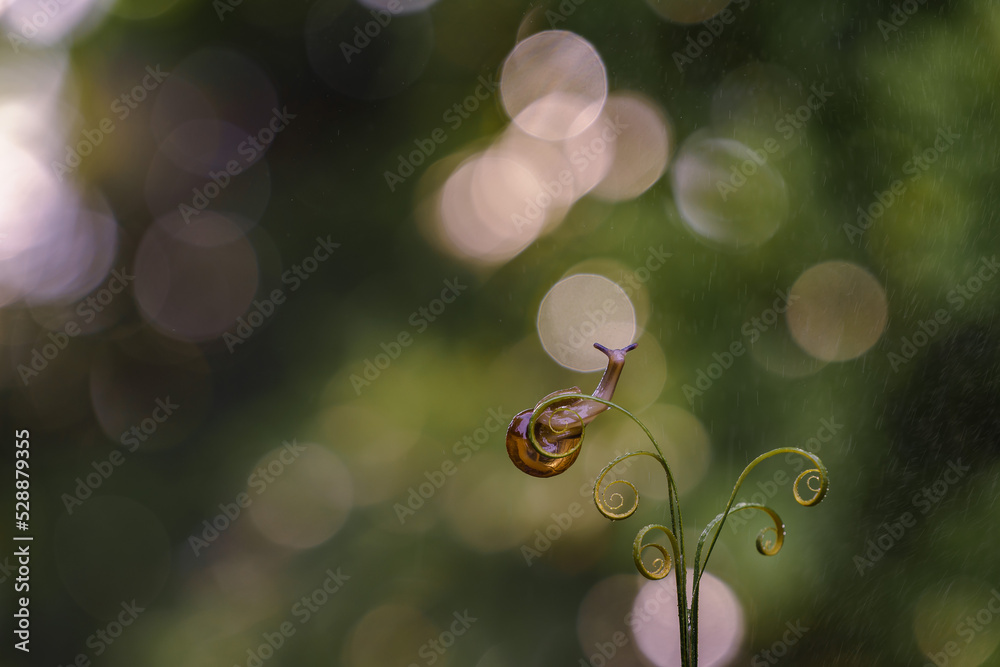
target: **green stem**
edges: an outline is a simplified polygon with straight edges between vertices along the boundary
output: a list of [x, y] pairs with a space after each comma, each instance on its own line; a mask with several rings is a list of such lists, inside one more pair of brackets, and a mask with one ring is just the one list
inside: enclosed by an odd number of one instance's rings
[[[627, 410], [608, 400], [580, 393], [558, 395], [537, 405], [531, 416], [527, 429], [530, 443], [542, 456], [555, 457], [540, 446], [535, 436], [535, 423], [541, 412], [551, 404], [573, 398], [580, 398], [600, 403], [624, 413], [641, 428], [655, 449], [655, 453], [643, 450], [627, 453], [616, 458], [605, 467], [594, 483], [595, 503], [601, 514], [614, 521], [630, 517], [638, 507], [639, 495], [637, 488], [625, 479], [611, 481], [604, 489], [605, 503], [607, 490], [614, 484], [625, 483], [636, 494], [633, 506], [622, 512], [615, 512], [618, 505], [607, 508], [602, 504], [601, 484], [606, 474], [618, 463], [633, 456], [648, 455], [658, 460], [663, 468], [668, 482], [669, 528], [654, 524], [648, 525], [639, 531], [633, 545], [633, 556], [640, 573], [651, 579], [661, 579], [668, 573], [671, 559], [674, 563], [677, 591], [681, 662], [684, 667], [698, 667], [698, 615], [701, 579], [725, 521], [731, 512], [757, 509], [769, 514], [775, 525], [764, 529], [757, 537], [757, 550], [764, 555], [774, 555], [780, 550], [784, 539], [784, 524], [774, 511], [760, 503], [735, 503], [736, 496], [749, 473], [764, 460], [782, 453], [793, 453], [809, 459], [816, 467], [801, 472], [792, 485], [793, 494], [800, 505], [811, 506], [819, 503], [827, 493], [829, 482], [826, 468], [816, 455], [798, 448], [778, 448], [761, 455], [748, 464], [737, 480], [724, 511], [707, 525], [699, 538], [693, 566], [693, 582], [690, 607], [688, 601], [683, 525], [677, 488], [672, 473], [660, 447], [646, 425]], [[649, 547], [661, 553], [663, 564], [654, 572], [649, 572], [642, 559], [642, 554]], [[673, 555], [672, 560], [666, 548], [655, 542], [643, 544], [644, 536], [655, 529], [667, 535]], [[808, 487], [814, 492], [813, 498], [803, 499], [797, 487], [803, 479], [813, 480], [819, 478], [819, 488]], [[580, 441], [570, 451], [557, 455], [561, 457], [572, 455], [582, 444], [585, 423], [580, 419]], [[711, 534], [712, 538], [703, 560], [702, 553], [706, 541]], [[767, 541], [766, 536], [769, 530], [774, 530], [774, 542]]]

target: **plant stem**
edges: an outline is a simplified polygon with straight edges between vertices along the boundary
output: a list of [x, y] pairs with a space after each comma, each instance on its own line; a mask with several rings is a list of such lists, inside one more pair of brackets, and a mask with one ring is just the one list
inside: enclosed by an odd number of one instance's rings
[[[698, 620], [701, 579], [727, 516], [735, 511], [760, 510], [769, 515], [775, 524], [758, 533], [757, 548], [762, 555], [775, 555], [780, 550], [784, 537], [784, 524], [772, 509], [760, 503], [750, 502], [734, 503], [744, 481], [753, 468], [765, 460], [782, 453], [792, 453], [806, 457], [815, 467], [801, 472], [791, 486], [796, 502], [804, 506], [816, 505], [825, 497], [829, 486], [828, 472], [822, 462], [815, 454], [796, 448], [777, 448], [759, 456], [748, 464], [737, 480], [724, 511], [707, 525], [699, 538], [692, 568], [692, 591], [689, 605], [683, 524], [676, 484], [662, 451], [649, 429], [634, 415], [620, 406], [600, 396], [560, 392], [541, 401], [534, 409], [528, 423], [527, 434], [531, 445], [541, 457], [556, 458], [536, 441], [534, 426], [539, 414], [551, 404], [570, 399], [583, 399], [619, 410], [635, 422], [643, 430], [656, 452], [640, 450], [620, 455], [605, 466], [594, 485], [594, 500], [599, 511], [612, 521], [630, 517], [638, 507], [639, 497], [637, 488], [627, 480], [617, 479], [610, 482], [602, 489], [602, 481], [615, 465], [630, 457], [644, 455], [657, 459], [664, 470], [668, 483], [669, 527], [657, 524], [650, 524], [641, 529], [633, 543], [633, 557], [641, 575], [656, 581], [667, 576], [671, 564], [675, 567], [681, 664], [685, 667], [698, 667]], [[625, 483], [635, 494], [635, 503], [628, 509], [621, 511], [622, 497], [616, 493], [610, 497], [618, 504], [607, 504], [607, 490], [613, 485]], [[644, 536], [652, 530], [657, 530], [668, 536], [673, 557], [659, 542], [644, 543]], [[662, 554], [655, 571], [650, 571], [643, 561], [642, 554], [649, 547]], [[570, 456], [581, 446], [586, 420], [578, 416], [580, 432], [579, 441], [571, 450], [558, 454], [559, 459]], [[814, 495], [806, 500], [800, 495], [798, 485], [804, 478]], [[710, 534], [712, 538], [702, 559], [703, 548]], [[764, 539], [769, 530], [774, 532], [774, 540]], [[819, 487], [813, 488], [811, 481], [818, 481]]]

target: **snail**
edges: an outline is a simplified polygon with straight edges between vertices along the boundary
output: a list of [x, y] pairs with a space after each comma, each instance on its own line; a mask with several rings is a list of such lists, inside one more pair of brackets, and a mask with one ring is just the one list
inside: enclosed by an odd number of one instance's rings
[[[609, 408], [606, 404], [577, 397], [551, 403], [539, 412], [534, 424], [536, 440], [540, 447], [553, 456], [544, 456], [533, 446], [528, 437], [528, 426], [534, 412], [544, 403], [560, 395], [581, 393], [577, 386], [546, 395], [534, 408], [518, 413], [512, 420], [507, 430], [506, 445], [508, 454], [515, 466], [531, 476], [544, 478], [557, 475], [568, 469], [578, 457], [584, 426], [594, 420], [602, 412]], [[592, 396], [609, 401], [613, 395], [624, 365], [626, 354], [636, 347], [636, 342], [621, 349], [611, 350], [596, 342], [593, 346], [608, 356], [608, 366]]]

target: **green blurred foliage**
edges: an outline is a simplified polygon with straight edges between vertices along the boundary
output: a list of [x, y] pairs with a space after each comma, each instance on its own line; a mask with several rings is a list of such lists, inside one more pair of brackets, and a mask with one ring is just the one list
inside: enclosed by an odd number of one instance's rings
[[[925, 660], [914, 638], [915, 607], [925, 589], [957, 576], [1000, 587], [994, 536], [998, 487], [997, 284], [990, 283], [897, 373], [887, 359], [998, 246], [996, 177], [1000, 9], [988, 0], [927, 1], [897, 30], [882, 34], [896, 3], [827, 0], [815, 3], [753, 2], [691, 66], [678, 73], [672, 55], [703, 27], [668, 24], [641, 2], [582, 2], [559, 28], [574, 31], [594, 44], [607, 66], [611, 90], [636, 90], [656, 101], [671, 119], [675, 144], [711, 124], [711, 98], [726, 74], [754, 60], [781, 66], [806, 87], [824, 82], [836, 93], [802, 132], [798, 149], [776, 161], [789, 190], [789, 219], [764, 246], [737, 254], [707, 247], [686, 229], [667, 175], [636, 200], [615, 204], [584, 198], [560, 227], [502, 266], [488, 269], [463, 263], [437, 250], [420, 232], [421, 174], [389, 194], [382, 175], [413, 142], [441, 124], [441, 112], [473, 91], [478, 75], [496, 75], [526, 16], [542, 29], [558, 3], [440, 1], [430, 9], [434, 40], [429, 62], [414, 84], [385, 101], [365, 102], [338, 94], [311, 70], [301, 29], [310, 6], [243, 3], [220, 22], [210, 3], [181, 2], [164, 14], [140, 21], [114, 15], [71, 47], [85, 127], [104, 113], [104, 102], [148, 62], [170, 67], [209, 44], [234, 49], [258, 63], [298, 121], [268, 152], [273, 192], [259, 227], [262, 288], [329, 233], [342, 249], [245, 344], [230, 355], [219, 342], [202, 345], [211, 404], [181, 441], [160, 451], [140, 449], [96, 492], [142, 504], [169, 536], [169, 573], [138, 622], [94, 665], [247, 665], [247, 651], [289, 619], [298, 630], [265, 665], [431, 665], [418, 650], [464, 610], [479, 618], [438, 665], [572, 665], [591, 654], [576, 638], [580, 601], [595, 583], [613, 574], [634, 574], [628, 550], [639, 525], [666, 519], [663, 501], [644, 500], [635, 518], [611, 525], [579, 491], [616, 450], [639, 444], [638, 431], [618, 443], [622, 416], [602, 417], [585, 444], [599, 453], [564, 478], [534, 481], [517, 472], [504, 453], [504, 424], [473, 450], [459, 446], [497, 409], [509, 418], [552, 391], [577, 384], [589, 392], [598, 379], [561, 368], [540, 348], [535, 323], [541, 298], [572, 266], [597, 258], [640, 267], [651, 245], [674, 255], [643, 287], [649, 306], [643, 337], [663, 352], [664, 384], [628, 392], [657, 366], [628, 365], [620, 400], [682, 406], [700, 419], [710, 439], [710, 464], [704, 479], [681, 499], [688, 527], [696, 532], [722, 508], [744, 464], [772, 446], [806, 446], [825, 418], [845, 425], [819, 452], [833, 477], [829, 496], [818, 508], [799, 508], [786, 487], [771, 501], [788, 526], [782, 553], [765, 559], [751, 545], [764, 518], [736, 532], [725, 527], [710, 571], [733, 588], [743, 607], [746, 632], [732, 664], [743, 663], [781, 637], [786, 621], [805, 618], [812, 630], [784, 661], [794, 665], [912, 665]], [[67, 664], [108, 621], [80, 603], [63, 560], [75, 557], [56, 538], [67, 518], [61, 496], [116, 447], [92, 416], [85, 370], [60, 376], [62, 393], [52, 400], [68, 418], [53, 422], [9, 375], [4, 391], [4, 424], [32, 429], [37, 477], [33, 520], [40, 528], [34, 602], [38, 663]], [[868, 354], [795, 379], [770, 374], [745, 355], [691, 406], [682, 391], [720, 350], [743, 338], [741, 326], [816, 262], [848, 260], [868, 269], [886, 289], [889, 327]], [[259, 534], [246, 514], [198, 557], [192, 555], [188, 538], [242, 492], [260, 457], [291, 438], [333, 452], [351, 473], [353, 504], [335, 535], [308, 549], [286, 548]], [[134, 145], [118, 140], [82, 169], [86, 188], [103, 192], [124, 231], [120, 256], [127, 261], [151, 221], [142, 193], [153, 137], [137, 131]], [[945, 126], [961, 137], [855, 244], [843, 230]], [[447, 138], [437, 159], [485, 144], [509, 123], [494, 99]], [[530, 567], [520, 548], [574, 502], [587, 514]], [[918, 524], [861, 575], [855, 561], [891, 520], [914, 511]], [[974, 468], [924, 516], [912, 499], [959, 456]], [[132, 311], [118, 325], [91, 338], [82, 356], [121, 352], [146, 324]], [[427, 330], [416, 334], [408, 318], [454, 278], [470, 286]], [[291, 610], [339, 566], [351, 578], [309, 622], [300, 625]], [[350, 379], [403, 330], [415, 341], [359, 395]], [[398, 506], [448, 460], [458, 470], [403, 523]], [[744, 499], [786, 464], [779, 457], [750, 478]], [[24, 313], [8, 308], [2, 315], [6, 332], [31, 329]], [[148, 577], [149, 562], [121, 561], [134, 578]], [[655, 470], [641, 469], [636, 485], [663, 485]], [[363, 618], [386, 624], [370, 639]], [[304, 485], [302, 514], [318, 489]], [[142, 3], [120, 2], [121, 15], [140, 10]], [[139, 355], [154, 363], [161, 350]]]

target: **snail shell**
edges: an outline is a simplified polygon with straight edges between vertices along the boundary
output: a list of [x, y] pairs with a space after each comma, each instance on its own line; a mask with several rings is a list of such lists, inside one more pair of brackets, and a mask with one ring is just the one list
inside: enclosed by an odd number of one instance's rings
[[[546, 456], [537, 451], [528, 438], [528, 426], [534, 411], [541, 404], [562, 394], [581, 394], [579, 387], [573, 387], [548, 394], [534, 408], [520, 412], [512, 420], [507, 432], [506, 445], [508, 454], [515, 466], [531, 476], [544, 478], [558, 475], [570, 467], [578, 458], [584, 426], [594, 420], [596, 416], [609, 408], [605, 404], [576, 397], [553, 403], [540, 412], [535, 421], [535, 437], [542, 450], [548, 452], [553, 456]], [[606, 400], [611, 400], [622, 371], [627, 353], [636, 347], [635, 343], [621, 349], [611, 350], [595, 342], [594, 346], [609, 357], [608, 367], [592, 396]]]

